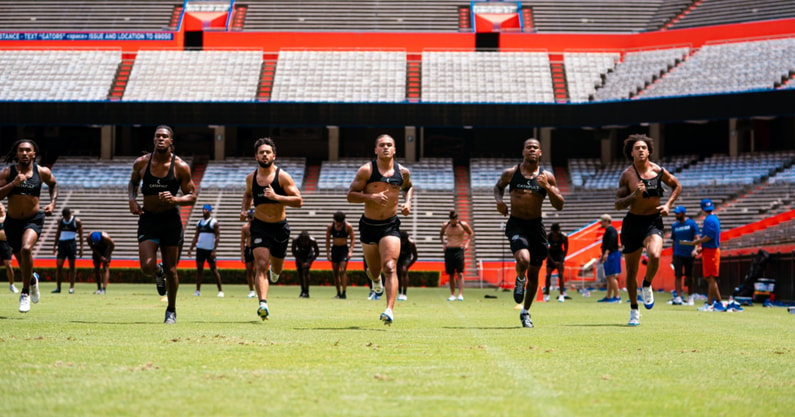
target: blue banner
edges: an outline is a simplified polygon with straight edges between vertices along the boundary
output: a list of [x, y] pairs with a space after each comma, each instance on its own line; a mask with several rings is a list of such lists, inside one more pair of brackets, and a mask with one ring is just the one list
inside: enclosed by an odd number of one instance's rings
[[0, 32], [0, 41], [170, 41], [174, 40], [174, 32]]

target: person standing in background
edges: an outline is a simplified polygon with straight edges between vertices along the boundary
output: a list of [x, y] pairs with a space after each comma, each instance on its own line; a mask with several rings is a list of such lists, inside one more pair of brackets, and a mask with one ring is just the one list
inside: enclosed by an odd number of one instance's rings
[[604, 270], [607, 286], [607, 295], [602, 299], [597, 302], [616, 303], [621, 303], [621, 298], [619, 292], [619, 288], [618, 277], [621, 272], [621, 252], [619, 251], [618, 232], [612, 224], [612, 217], [608, 214], [603, 214], [600, 218], [600, 226], [605, 229], [602, 240], [600, 262]]
[[97, 287], [95, 294], [105, 294], [109, 283], [109, 268], [112, 253], [115, 248], [115, 242], [106, 232], [94, 231], [89, 235], [88, 240], [89, 246], [92, 252], [92, 257], [94, 268], [94, 274]]
[[310, 278], [310, 272], [311, 266], [314, 261], [320, 254], [318, 243], [307, 231], [302, 231], [293, 241], [291, 251], [295, 259], [296, 269], [301, 291], [299, 298], [310, 298], [309, 292]]
[[355, 233], [351, 224], [346, 221], [346, 215], [341, 211], [337, 211], [333, 217], [333, 222], [327, 226], [326, 233], [326, 247], [327, 259], [331, 262], [334, 284], [337, 291], [336, 299], [347, 299], [346, 293], [348, 282], [347, 268], [348, 262], [352, 257], [355, 245]]
[[671, 304], [676, 305], [682, 305], [685, 303], [682, 297], [684, 293], [683, 282], [688, 288], [690, 295], [687, 299], [687, 305], [693, 305], [693, 294], [692, 287], [694, 256], [695, 248], [690, 245], [685, 245], [681, 243], [684, 241], [692, 241], [696, 240], [699, 234], [699, 228], [697, 223], [692, 219], [686, 216], [686, 208], [683, 206], [677, 206], [673, 211], [676, 217], [676, 222], [673, 223], [671, 237], [672, 241], [673, 253], [672, 265], [674, 269], [674, 278], [675, 288]]
[[[449, 275], [450, 295], [447, 301], [463, 301], [463, 295], [464, 279], [463, 275], [465, 267], [465, 252], [474, 236], [474, 232], [468, 223], [458, 220], [458, 213], [454, 210], [450, 210], [448, 217], [449, 220], [442, 225], [439, 236], [443, 246], [445, 267], [445, 272]], [[458, 290], [458, 296], [456, 296], [456, 287]]]
[[215, 279], [217, 285], [219, 298], [223, 298], [224, 294], [222, 287], [221, 277], [217, 267], [216, 258], [216, 252], [220, 239], [220, 228], [219, 223], [215, 217], [212, 217], [212, 206], [206, 203], [202, 208], [202, 218], [197, 222], [196, 229], [193, 239], [188, 252], [190, 258], [193, 249], [196, 248], [196, 265], [197, 269], [196, 278], [196, 287], [195, 296], [201, 296], [201, 287], [203, 276], [203, 271], [205, 262], [209, 265], [211, 272]]
[[71, 209], [67, 207], [62, 210], [62, 217], [58, 223], [53, 251], [53, 254], [57, 254], [56, 259], [56, 288], [51, 293], [60, 293], [63, 276], [63, 265], [65, 260], [69, 261], [69, 268], [67, 275], [70, 283], [69, 294], [74, 293], [74, 287], [76, 275], [76, 270], [75, 259], [78, 254], [77, 247], [77, 242], [80, 241], [79, 257], [83, 258], [83, 234], [82, 221], [72, 214]]
[[564, 274], [564, 266], [565, 260], [568, 250], [568, 236], [561, 231], [559, 222], [551, 224], [551, 232], [548, 233], [547, 238], [549, 246], [549, 253], [546, 261], [547, 265], [546, 270], [546, 284], [544, 290], [545, 301], [549, 300], [550, 289], [552, 284], [552, 272], [557, 269], [558, 275], [558, 285], [560, 294], [558, 298], [558, 302], [563, 302], [570, 297], [566, 293]]

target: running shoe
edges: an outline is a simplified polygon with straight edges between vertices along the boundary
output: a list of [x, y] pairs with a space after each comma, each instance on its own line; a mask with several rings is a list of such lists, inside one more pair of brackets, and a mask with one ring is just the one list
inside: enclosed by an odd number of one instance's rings
[[218, 298], [224, 298], [225, 296], [225, 295], [223, 291], [219, 291], [217, 295]]
[[604, 297], [604, 298], [597, 300], [597, 302], [602, 303], [606, 303], [611, 302], [613, 298]]
[[455, 295], [451, 295], [447, 298], [448, 299], [446, 300], [451, 302], [456, 300], [456, 296]]
[[673, 299], [672, 304], [673, 305], [682, 305], [684, 304], [683, 299], [679, 296], [677, 296]]
[[557, 299], [557, 301], [561, 303], [565, 302], [565, 295], [559, 295]]
[[703, 306], [697, 309], [699, 311], [709, 312], [713, 311], [713, 307], [711, 304], [707, 303], [706, 302]]
[[463, 295], [459, 295], [456, 299], [458, 301], [464, 301], [464, 299]]
[[630, 326], [639, 326], [640, 324], [640, 314], [639, 310], [635, 309], [631, 309], [630, 312], [630, 318], [628, 324]]
[[391, 309], [386, 309], [380, 316], [380, 320], [385, 324], [383, 325], [391, 326], [391, 325], [393, 321], [393, 314]]
[[622, 302], [622, 298], [618, 296], [617, 297], [613, 297], [610, 299], [609, 299], [608, 303], [616, 304], [620, 304]]
[[521, 323], [523, 328], [533, 328], [534, 326], [533, 322], [532, 322], [530, 313], [528, 311], [523, 309], [521, 313], [520, 314], [520, 321]]
[[201, 296], [201, 292], [198, 290], [197, 289], [194, 293], [194, 296]]
[[[397, 298], [398, 301], [405, 301], [407, 300], [407, 296], [404, 294], [399, 294]], [[343, 296], [338, 296], [338, 298], [341, 298]]]
[[54, 294], [61, 293], [61, 289], [59, 288], [57, 288], [53, 290], [50, 292]]
[[19, 291], [15, 286], [14, 284], [10, 284], [9, 287], [9, 291], [15, 294], [19, 292]]
[[69, 294], [74, 294], [74, 288], [70, 288], [68, 291]]
[[545, 295], [543, 296], [544, 302], [549, 302], [550, 298], [550, 296], [549, 295]]
[[721, 301], [717, 301], [716, 299], [712, 305], [713, 311], [725, 312], [726, 310], [726, 308]]
[[31, 307], [30, 304], [30, 296], [27, 294], [23, 293], [20, 295], [19, 302], [19, 312], [24, 313], [25, 313], [29, 312]]
[[269, 317], [269, 311], [267, 303], [261, 303], [257, 311], [258, 316], [263, 320], [263, 321], [268, 319]]
[[156, 285], [157, 291], [160, 296], [166, 296], [166, 288], [165, 273], [162, 262], [157, 264], [157, 269], [155, 277], [156, 279]]
[[649, 287], [642, 287], [642, 295], [644, 307], [647, 309], [652, 309], [654, 306], [654, 299], [653, 290], [651, 286], [647, 286]]
[[739, 312], [744, 311], [744, 309], [739, 303], [734, 300], [731, 300], [726, 306], [726, 311], [732, 311]]
[[30, 288], [31, 293], [30, 294], [30, 299], [34, 304], [39, 302], [40, 297], [39, 280], [39, 274], [34, 271], [32, 275], [33, 277], [33, 282]]
[[274, 274], [271, 267], [269, 267], [268, 274], [269, 281], [274, 284], [277, 283], [280, 277], [280, 275], [278, 274]]
[[514, 290], [513, 293], [514, 301], [517, 303], [522, 303], [524, 300], [526, 279], [520, 277], [516, 277]]
[[248, 295], [247, 298], [255, 298], [257, 296], [255, 291], [253, 290], [251, 290]]
[[164, 323], [167, 324], [175, 324], [176, 322], [176, 313], [177, 312], [173, 311], [166, 310]]

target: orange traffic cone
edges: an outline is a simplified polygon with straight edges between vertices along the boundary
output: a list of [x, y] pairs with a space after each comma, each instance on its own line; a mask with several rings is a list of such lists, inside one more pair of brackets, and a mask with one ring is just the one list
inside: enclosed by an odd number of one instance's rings
[[536, 297], [535, 302], [545, 302], [544, 298], [543, 289], [541, 285], [539, 285], [537, 289], [537, 293]]

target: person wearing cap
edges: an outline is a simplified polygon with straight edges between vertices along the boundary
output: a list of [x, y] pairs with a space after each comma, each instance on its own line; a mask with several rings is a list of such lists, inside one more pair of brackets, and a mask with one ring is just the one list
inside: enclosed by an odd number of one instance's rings
[[690, 297], [687, 298], [687, 305], [693, 305], [693, 293], [692, 280], [693, 276], [694, 248], [689, 245], [683, 245], [681, 241], [693, 241], [698, 237], [699, 231], [698, 225], [692, 218], [686, 217], [686, 208], [683, 206], [677, 206], [673, 211], [677, 221], [673, 223], [671, 237], [672, 241], [673, 253], [672, 265], [674, 270], [674, 279], [675, 288], [671, 304], [676, 305], [684, 305], [683, 296], [684, 293], [683, 286], [687, 286]]
[[602, 265], [607, 284], [607, 295], [602, 299], [597, 302], [612, 303], [621, 303], [621, 298], [619, 291], [618, 277], [621, 272], [621, 253], [619, 250], [619, 245], [618, 232], [612, 224], [612, 217], [608, 214], [603, 214], [600, 218], [600, 226], [605, 229], [602, 239], [600, 262]]
[[706, 215], [702, 223], [701, 236], [697, 239], [690, 241], [682, 241], [682, 245], [688, 245], [695, 246], [695, 253], [701, 253], [702, 259], [702, 274], [704, 279], [707, 283], [707, 299], [705, 305], [699, 310], [710, 311], [724, 311], [727, 309], [723, 305], [717, 281], [719, 275], [720, 265], [720, 222], [718, 218], [714, 213], [714, 205], [710, 198], [701, 200], [700, 205], [701, 209]]
[[[509, 216], [505, 230], [505, 235], [509, 240], [515, 263], [516, 276], [513, 295], [514, 301], [522, 306], [519, 317], [522, 328], [534, 328], [530, 312], [530, 309], [536, 296], [540, 268], [548, 254], [547, 236], [542, 217], [543, 202], [548, 197], [551, 205], [558, 211], [563, 210], [565, 199], [556, 184], [556, 180], [552, 171], [544, 169], [541, 165], [542, 150], [540, 140], [528, 137], [522, 144], [522, 162], [504, 170], [493, 188], [497, 211], [504, 216]], [[510, 207], [504, 201], [504, 189], [509, 187]]]
[[[630, 326], [638, 326], [640, 315], [638, 308], [638, 288], [637, 277], [641, 258], [644, 248], [648, 257], [646, 271], [641, 290], [644, 307], [650, 310], [654, 305], [652, 282], [658, 269], [663, 243], [663, 217], [668, 215], [672, 206], [682, 191], [681, 185], [674, 175], [650, 160], [654, 150], [654, 140], [646, 135], [632, 134], [624, 141], [623, 152], [626, 158], [632, 161], [631, 165], [621, 173], [615, 201], [615, 210], [629, 209], [622, 223], [621, 239], [627, 271], [627, 288], [630, 301]], [[669, 186], [671, 193], [667, 200], [663, 200], [664, 194], [663, 185]]]
[[74, 216], [70, 208], [66, 207], [62, 210], [62, 217], [57, 226], [53, 254], [57, 254], [56, 259], [56, 287], [51, 293], [60, 293], [62, 280], [64, 274], [63, 267], [65, 259], [69, 261], [69, 269], [67, 273], [70, 283], [69, 294], [74, 293], [74, 288], [76, 273], [76, 268], [75, 261], [78, 254], [77, 246], [77, 242], [80, 241], [79, 257], [83, 258], [83, 232], [82, 223], [80, 219]]
[[188, 257], [196, 247], [196, 287], [195, 296], [201, 296], [201, 288], [204, 266], [205, 262], [209, 265], [211, 272], [215, 278], [218, 290], [217, 297], [224, 298], [220, 273], [217, 268], [216, 259], [216, 252], [220, 239], [220, 227], [216, 218], [212, 217], [212, 207], [209, 203], [202, 206], [202, 218], [196, 223], [196, 230], [188, 252]]
[[94, 268], [95, 281], [97, 285], [97, 290], [94, 294], [105, 294], [109, 283], [109, 268], [112, 253], [115, 248], [115, 242], [107, 233], [98, 231], [91, 232], [87, 239], [89, 247], [92, 252], [92, 257]]
[[247, 298], [256, 298], [257, 296], [254, 283], [254, 258], [251, 247], [251, 232], [250, 234], [251, 221], [253, 218], [254, 209], [253, 208], [248, 211], [246, 223], [241, 228], [241, 237], [240, 246], [241, 260], [245, 266], [246, 279], [249, 291]]

